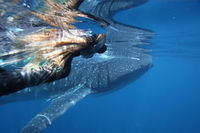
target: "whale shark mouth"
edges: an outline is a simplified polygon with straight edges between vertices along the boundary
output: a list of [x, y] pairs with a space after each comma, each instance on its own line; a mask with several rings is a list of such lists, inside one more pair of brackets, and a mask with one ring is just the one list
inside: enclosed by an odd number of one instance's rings
[[[36, 115], [22, 130], [23, 133], [39, 133], [53, 123], [53, 121], [65, 113], [68, 109], [74, 105], [80, 100], [90, 94], [97, 92], [104, 92], [121, 88], [131, 82], [132, 82], [148, 70], [152, 65], [152, 61], [151, 50], [143, 48], [144, 45], [149, 45], [149, 41], [153, 35], [151, 31], [126, 25], [113, 20], [112, 16], [119, 11], [128, 8], [140, 5], [148, 0], [67, 0], [67, 2], [76, 3], [74, 6], [71, 6], [70, 10], [74, 11], [78, 14], [83, 13], [88, 14], [83, 17], [94, 16], [94, 21], [97, 22], [99, 21], [106, 30], [106, 44], [107, 48], [105, 52], [100, 54], [96, 54], [91, 58], [87, 59], [79, 57], [75, 58], [72, 62], [72, 69], [70, 75], [63, 79], [51, 83], [45, 84], [35, 87], [30, 87], [17, 93], [4, 97], [0, 97], [0, 104], [4, 104], [12, 102], [37, 99], [44, 99], [50, 101], [50, 105], [45, 109]], [[60, 25], [65, 20], [59, 19], [59, 26], [51, 22], [47, 23], [44, 21], [49, 21], [50, 17], [42, 18], [37, 14], [38, 19], [32, 16], [35, 13], [29, 13], [31, 17], [21, 17], [18, 22], [18, 23], [22, 24], [17, 28], [11, 30], [18, 33], [23, 32], [29, 28], [26, 27], [32, 27], [27, 31], [33, 31], [33, 25], [35, 30], [52, 27], [61, 28], [66, 27], [73, 27], [72, 22]], [[2, 23], [6, 21], [1, 16], [0, 21], [0, 47], [0, 51], [6, 51], [13, 48], [9, 39], [5, 37], [4, 31], [11, 27], [16, 23], [12, 23], [8, 25]], [[17, 6], [17, 10], [24, 12], [26, 14], [30, 10], [28, 4], [24, 3], [23, 5], [26, 5], [26, 8]], [[46, 3], [57, 8], [58, 5], [54, 5], [53, 0], [45, 0]], [[41, 12], [47, 9], [46, 14], [50, 13], [47, 5], [44, 9], [42, 6], [38, 10]], [[25, 56], [29, 51], [24, 51]], [[8, 19], [12, 22], [12, 17]], [[30, 11], [34, 12], [36, 8]], [[17, 12], [11, 9], [11, 12]], [[12, 2], [8, 3], [13, 6]], [[20, 3], [20, 0], [16, 1]], [[4, 45], [5, 43], [10, 45]], [[29, 18], [31, 20], [30, 24]]]

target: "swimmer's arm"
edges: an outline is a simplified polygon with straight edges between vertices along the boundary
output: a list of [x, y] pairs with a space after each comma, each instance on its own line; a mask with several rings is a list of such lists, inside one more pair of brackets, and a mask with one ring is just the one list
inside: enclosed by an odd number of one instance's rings
[[18, 91], [26, 87], [26, 83], [24, 78], [23, 80], [22, 74], [21, 76], [20, 70], [16, 70], [14, 71], [5, 71], [0, 73], [0, 96], [7, 95], [11, 93], [17, 92]]
[[[0, 74], [0, 96], [11, 94], [24, 89], [28, 87], [31, 87], [39, 85], [45, 83], [54, 81], [65, 77], [69, 75], [71, 67], [71, 62], [73, 57], [69, 57], [66, 61], [64, 67], [59, 70], [56, 69], [60, 69], [55, 65], [55, 67], [53, 67], [52, 68], [52, 64], [47, 64], [43, 66], [37, 67], [34, 68], [34, 67], [27, 69], [17, 69], [10, 71], [1, 71]], [[50, 65], [51, 67], [49, 67]]]

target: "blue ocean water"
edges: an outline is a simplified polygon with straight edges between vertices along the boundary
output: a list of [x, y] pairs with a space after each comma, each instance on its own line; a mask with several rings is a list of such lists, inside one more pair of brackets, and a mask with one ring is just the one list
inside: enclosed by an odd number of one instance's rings
[[[151, 40], [152, 44], [151, 48], [153, 57], [153, 67], [146, 73], [137, 80], [123, 88], [109, 93], [95, 94], [84, 99], [71, 109], [62, 117], [52, 124], [48, 129], [43, 132], [48, 133], [109, 133], [111, 132], [116, 133], [200, 133], [200, 74], [200, 25], [200, 0], [151, 0], [143, 5], [123, 11], [115, 15], [115, 19], [126, 24], [151, 30], [155, 33], [155, 37]], [[45, 106], [45, 102], [32, 101], [28, 102], [14, 103], [0, 106], [0, 133], [13, 133], [17, 132], [38, 112]]]

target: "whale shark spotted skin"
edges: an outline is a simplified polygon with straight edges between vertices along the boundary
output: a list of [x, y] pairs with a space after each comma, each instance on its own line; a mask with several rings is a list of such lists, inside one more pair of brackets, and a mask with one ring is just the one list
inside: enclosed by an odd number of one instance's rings
[[[39, 99], [50, 99], [51, 103], [44, 110], [39, 113], [29, 122], [24, 127], [21, 132], [24, 133], [39, 133], [50, 125], [51, 125], [53, 121], [63, 114], [80, 100], [90, 94], [95, 93], [121, 88], [125, 85], [133, 81], [148, 70], [152, 65], [152, 57], [150, 54], [150, 50], [142, 48], [143, 44], [148, 44], [148, 40], [154, 35], [151, 31], [145, 30], [122, 24], [112, 19], [112, 16], [117, 12], [124, 9], [140, 5], [148, 0], [85, 0], [81, 0], [80, 1], [79, 10], [92, 15], [96, 17], [106, 21], [109, 25], [105, 26], [107, 38], [106, 43], [107, 47], [107, 51], [102, 54], [96, 54], [91, 58], [87, 59], [80, 57], [76, 57], [72, 62], [71, 72], [69, 76], [65, 78], [51, 83], [45, 84], [39, 86], [28, 88], [17, 93], [2, 97], [0, 97], [0, 104], [4, 104], [14, 102], [26, 100]], [[68, 1], [77, 2], [78, 0], [66, 0]]]

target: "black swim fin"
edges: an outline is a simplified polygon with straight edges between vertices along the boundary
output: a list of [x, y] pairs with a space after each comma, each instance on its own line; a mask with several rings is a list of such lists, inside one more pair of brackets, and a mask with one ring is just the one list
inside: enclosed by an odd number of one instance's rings
[[0, 73], [5, 72], [5, 70], [1, 68], [0, 69]]

